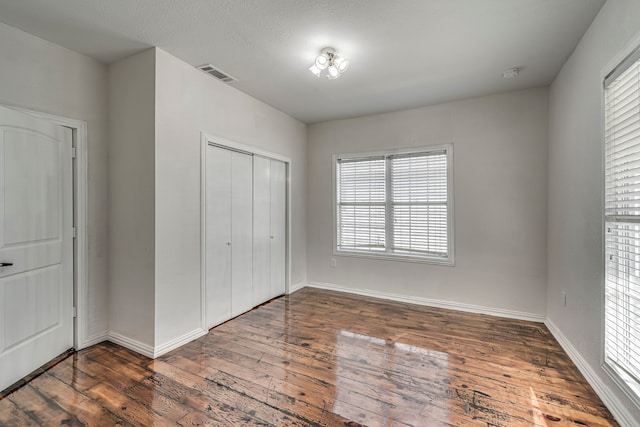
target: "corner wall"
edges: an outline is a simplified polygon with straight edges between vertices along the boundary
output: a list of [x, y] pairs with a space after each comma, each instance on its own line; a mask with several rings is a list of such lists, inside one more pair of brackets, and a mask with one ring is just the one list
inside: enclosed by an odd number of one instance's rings
[[153, 48], [109, 65], [109, 260], [109, 307], [109, 339], [147, 355], [152, 355], [154, 346], [155, 280], [155, 192], [156, 188], [155, 177], [155, 52]]
[[107, 120], [107, 71], [106, 66], [92, 59], [4, 24], [0, 23], [0, 104], [22, 108], [80, 120], [87, 122], [88, 188], [87, 236], [88, 244], [88, 279], [87, 284], [88, 312], [86, 336], [80, 338], [81, 343], [103, 338], [108, 328], [108, 223]]
[[[392, 295], [398, 299], [542, 321], [546, 313], [546, 201], [548, 88], [539, 88], [390, 113], [314, 124], [308, 127], [308, 250], [308, 284], [385, 296]], [[455, 267], [332, 255], [332, 208], [332, 154], [365, 152], [440, 144], [453, 142], [454, 201]], [[330, 267], [330, 258], [337, 258], [337, 267]]]
[[[640, 34], [640, 3], [636, 0], [608, 0], [551, 86], [550, 95], [549, 149], [548, 268], [548, 325], [568, 352], [573, 352], [574, 360], [583, 371], [601, 397], [623, 425], [640, 425], [640, 410], [626, 397], [601, 368], [601, 355], [603, 347], [603, 319], [604, 277], [602, 248], [603, 182], [602, 137], [602, 79], [605, 69], [633, 38]], [[562, 305], [562, 291], [567, 291], [567, 307]]]
[[265, 151], [282, 155], [292, 160], [291, 196], [292, 222], [291, 250], [292, 258], [292, 285], [304, 282], [306, 270], [305, 184], [306, 180], [306, 128], [304, 124], [232, 87], [214, 79], [168, 53], [156, 48], [156, 121], [155, 135], [156, 162], [155, 181], [156, 185], [155, 206], [156, 219], [155, 292], [155, 336], [156, 348], [161, 350], [172, 347], [182, 336], [185, 340], [196, 335], [202, 326], [200, 304], [201, 280], [201, 187], [201, 132], [218, 136]]

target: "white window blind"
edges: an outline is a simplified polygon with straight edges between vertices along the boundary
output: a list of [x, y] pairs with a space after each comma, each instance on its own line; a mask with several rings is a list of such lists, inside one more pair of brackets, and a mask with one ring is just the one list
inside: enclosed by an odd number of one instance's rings
[[605, 82], [605, 271], [605, 362], [636, 396], [640, 390], [640, 64], [637, 53], [622, 64]]
[[383, 157], [372, 158], [339, 160], [337, 170], [338, 194], [338, 247], [343, 250], [376, 251], [385, 251], [385, 202], [386, 182], [385, 161]]
[[340, 252], [353, 252], [375, 254], [383, 256], [404, 257], [451, 261], [450, 237], [451, 233], [450, 222], [449, 147], [408, 153], [352, 157], [338, 157], [336, 161], [336, 250]]
[[392, 249], [396, 252], [420, 253], [446, 257], [448, 252], [448, 229], [447, 204], [448, 200], [447, 181], [447, 160], [445, 151], [407, 156], [391, 156], [392, 186], [391, 192], [393, 223], [394, 228]]

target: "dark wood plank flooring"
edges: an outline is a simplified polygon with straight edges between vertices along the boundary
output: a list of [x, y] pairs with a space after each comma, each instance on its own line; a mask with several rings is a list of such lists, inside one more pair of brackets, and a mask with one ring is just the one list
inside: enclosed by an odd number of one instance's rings
[[239, 426], [243, 425], [278, 426], [617, 426], [616, 422], [544, 325], [406, 304], [308, 288], [278, 299], [211, 330], [209, 334], [153, 361], [114, 344], [104, 343], [74, 354], [0, 400], [0, 426], [114, 426]]

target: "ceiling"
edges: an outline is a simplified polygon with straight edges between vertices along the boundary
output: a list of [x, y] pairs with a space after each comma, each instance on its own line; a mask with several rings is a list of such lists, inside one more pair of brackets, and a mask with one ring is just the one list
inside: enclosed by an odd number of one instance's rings
[[[210, 63], [239, 80], [231, 85], [306, 123], [398, 110], [459, 99], [550, 84], [606, 0], [187, 0], [0, 0], [0, 21], [109, 64], [154, 45], [193, 65]], [[322, 47], [333, 46], [340, 55], [351, 60], [351, 67], [338, 79], [317, 78], [307, 70]], [[522, 73], [515, 79], [502, 79], [502, 71], [519, 66]]]

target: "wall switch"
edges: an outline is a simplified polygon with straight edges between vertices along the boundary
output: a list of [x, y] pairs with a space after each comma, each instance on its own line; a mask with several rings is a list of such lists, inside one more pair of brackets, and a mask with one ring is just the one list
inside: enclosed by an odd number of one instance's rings
[[563, 307], [566, 307], [567, 305], [567, 293], [566, 291], [562, 291], [562, 301]]
[[336, 264], [336, 260], [335, 258], [331, 258], [330, 261], [330, 266], [334, 268], [336, 267], [337, 263]]

